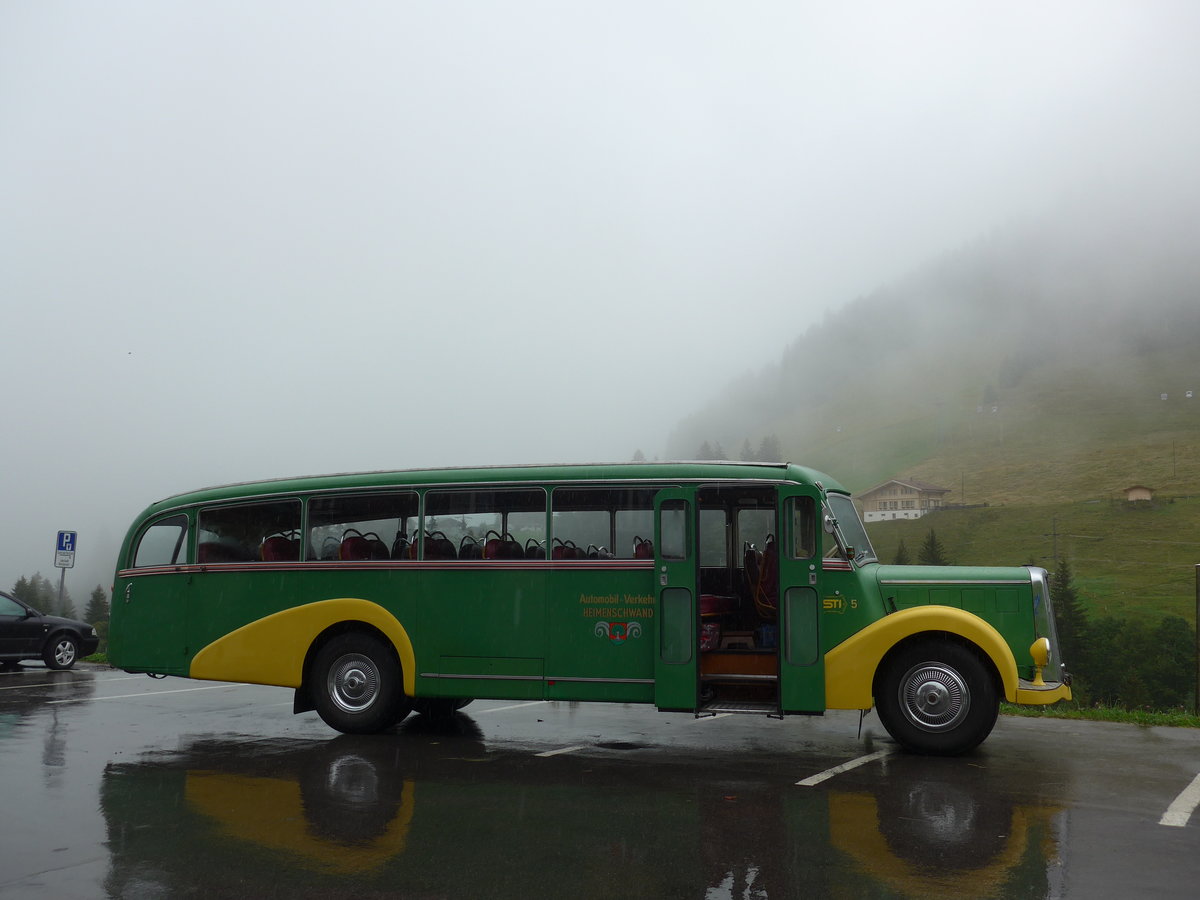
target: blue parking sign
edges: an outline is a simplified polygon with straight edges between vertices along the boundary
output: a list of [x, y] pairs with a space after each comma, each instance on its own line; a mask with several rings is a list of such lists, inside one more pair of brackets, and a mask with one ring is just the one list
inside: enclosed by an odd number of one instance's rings
[[58, 531], [57, 538], [55, 560], [55, 566], [59, 568], [68, 568], [73, 567], [77, 540], [77, 531]]

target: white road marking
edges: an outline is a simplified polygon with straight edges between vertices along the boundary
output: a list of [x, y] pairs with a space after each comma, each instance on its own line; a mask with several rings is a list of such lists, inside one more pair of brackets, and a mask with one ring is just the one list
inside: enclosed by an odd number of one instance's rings
[[530, 701], [516, 704], [490, 708], [478, 709], [473, 709], [467, 714], [473, 716], [480, 714], [516, 709], [530, 706], [544, 704], [551, 701]]
[[579, 750], [586, 749], [586, 745], [575, 745], [535, 754], [536, 757], [551, 757], [556, 755], [574, 752]]
[[1188, 787], [1183, 790], [1171, 804], [1159, 822], [1160, 825], [1176, 827], [1185, 827], [1195, 809], [1200, 803], [1200, 774], [1197, 774]]
[[[0, 687], [0, 690], [16, 690], [24, 688], [32, 688], [86, 683], [91, 684], [99, 683], [96, 680], [87, 678], [76, 678], [72, 679], [65, 679], [54, 682], [26, 683]], [[109, 678], [103, 679], [103, 683], [107, 683], [117, 681], [132, 680], [138, 678], [145, 678], [146, 676], [131, 675], [118, 678]]]
[[49, 705], [59, 704], [145, 697], [150, 697], [159, 695], [243, 687], [241, 684], [221, 684], [219, 685], [162, 691], [151, 691], [122, 695], [117, 695], [101, 697], [89, 697], [47, 701]]
[[871, 754], [857, 758], [848, 762], [831, 768], [796, 783], [797, 786], [813, 786], [837, 775], [890, 755], [891, 751], [887, 750], [882, 750]]

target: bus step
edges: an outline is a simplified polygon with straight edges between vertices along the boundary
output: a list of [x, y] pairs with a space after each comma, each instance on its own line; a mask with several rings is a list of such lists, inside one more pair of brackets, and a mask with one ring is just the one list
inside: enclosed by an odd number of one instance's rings
[[778, 704], [773, 702], [764, 702], [745, 700], [715, 700], [703, 705], [700, 709], [700, 714], [745, 714], [778, 715]]

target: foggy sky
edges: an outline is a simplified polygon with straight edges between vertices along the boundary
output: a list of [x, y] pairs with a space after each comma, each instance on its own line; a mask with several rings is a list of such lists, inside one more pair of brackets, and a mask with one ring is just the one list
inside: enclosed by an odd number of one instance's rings
[[4, 514], [0, 519], [0, 588], [38, 570], [53, 580], [54, 532], [78, 529], [81, 549], [66, 582], [80, 612], [94, 584], [110, 585], [118, 540], [141, 507], [168, 494], [215, 483], [294, 474], [452, 464], [611, 460], [661, 453], [669, 429], [737, 374], [777, 358], [783, 347], [830, 310], [989, 229], [1095, 191], [1160, 191], [1192, 178], [1200, 145], [1200, 7], [1188, 2], [954, 4], [657, 3], [79, 2], [0, 0], [0, 306], [3, 331]]

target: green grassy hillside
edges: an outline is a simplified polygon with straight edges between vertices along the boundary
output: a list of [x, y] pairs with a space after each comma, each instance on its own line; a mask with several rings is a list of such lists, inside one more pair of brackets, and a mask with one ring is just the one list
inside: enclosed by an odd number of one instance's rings
[[918, 520], [872, 523], [867, 530], [882, 561], [893, 562], [901, 539], [914, 559], [931, 527], [953, 564], [1036, 564], [1053, 570], [1055, 552], [1069, 560], [1081, 601], [1092, 614], [1100, 616], [1159, 618], [1174, 614], [1193, 621], [1196, 608], [1196, 567], [1200, 562], [1200, 497], [1132, 506], [1122, 501], [1096, 501], [941, 510]]
[[[1200, 372], [1187, 350], [1145, 356], [1120, 376], [1074, 365], [1047, 364], [1013, 387], [994, 391], [996, 404], [980, 408], [984, 387], [974, 384], [955, 406], [949, 397], [921, 414], [885, 424], [867, 418], [843, 427], [836, 440], [810, 450], [853, 490], [864, 490], [892, 477], [910, 477], [951, 488], [946, 502], [987, 508], [946, 510], [916, 522], [877, 523], [871, 530], [881, 558], [890, 562], [902, 537], [913, 555], [932, 526], [955, 562], [975, 564], [1021, 564], [1032, 561], [1052, 569], [1055, 551], [1070, 562], [1084, 605], [1097, 615], [1196, 616], [1196, 565], [1200, 563], [1200, 377], [1188, 378], [1188, 371]], [[1155, 489], [1156, 502], [1148, 506], [1126, 504], [1124, 489], [1138, 483]], [[861, 446], [854, 446], [855, 431], [861, 429]]]

